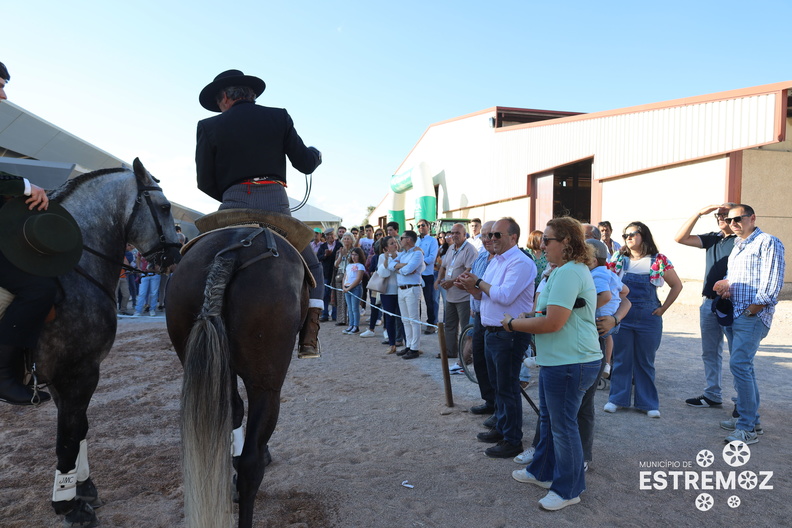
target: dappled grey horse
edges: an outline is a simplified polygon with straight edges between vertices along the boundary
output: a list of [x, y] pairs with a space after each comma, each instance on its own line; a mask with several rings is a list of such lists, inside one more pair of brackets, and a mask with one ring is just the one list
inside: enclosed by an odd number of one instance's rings
[[56, 306], [56, 318], [46, 325], [32, 358], [39, 381], [48, 383], [58, 411], [56, 454], [58, 462], [51, 502], [57, 514], [64, 515], [65, 526], [91, 527], [99, 525], [93, 508], [102, 505], [90, 475], [86, 437], [88, 429], [87, 410], [99, 380], [101, 361], [107, 356], [114, 342], [117, 324], [116, 289], [127, 243], [132, 243], [149, 261], [164, 267], [177, 262], [179, 244], [169, 204], [156, 181], [136, 158], [132, 169], [104, 169], [74, 178], [50, 194], [50, 199], [66, 208], [79, 224], [83, 234], [84, 252], [76, 269], [59, 278], [64, 299]]

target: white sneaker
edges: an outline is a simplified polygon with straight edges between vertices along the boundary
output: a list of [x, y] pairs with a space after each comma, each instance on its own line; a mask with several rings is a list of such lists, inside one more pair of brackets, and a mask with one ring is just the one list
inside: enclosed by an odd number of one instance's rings
[[383, 339], [386, 340], [388, 339], [388, 334], [387, 330], [383, 330]]
[[533, 460], [535, 452], [535, 447], [531, 446], [522, 453], [518, 455], [513, 459], [515, 463], [522, 464], [526, 465], [531, 463]]
[[153, 317], [157, 316], [157, 314], [155, 310], [151, 310], [149, 313], [150, 316]]
[[532, 474], [525, 469], [515, 470], [512, 473], [512, 477], [517, 481], [523, 483], [530, 483], [540, 487], [544, 489], [549, 489], [552, 485], [552, 481], [540, 481]]
[[618, 406], [610, 402], [609, 402], [607, 403], [606, 403], [603, 409], [606, 412], [611, 413], [615, 413], [618, 408]]
[[647, 416], [651, 418], [660, 418], [661, 416], [660, 411], [658, 410], [651, 410], [647, 411]]
[[567, 506], [579, 503], [580, 501], [579, 496], [568, 500], [561, 498], [558, 494], [551, 490], [545, 497], [539, 500], [540, 505], [547, 510], [554, 511], [562, 509]]
[[142, 315], [142, 313], [140, 312], [134, 312], [133, 316], [136, 317], [141, 317]]
[[369, 329], [360, 334], [360, 337], [364, 338], [371, 337], [375, 337], [376, 334], [372, 331]]

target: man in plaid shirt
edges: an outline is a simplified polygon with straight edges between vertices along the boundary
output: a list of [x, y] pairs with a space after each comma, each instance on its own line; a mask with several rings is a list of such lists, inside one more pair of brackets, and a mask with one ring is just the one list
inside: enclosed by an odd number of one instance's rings
[[760, 397], [753, 365], [753, 360], [761, 341], [769, 332], [779, 293], [783, 283], [785, 266], [783, 245], [778, 238], [763, 232], [755, 225], [756, 217], [754, 210], [748, 205], [740, 204], [731, 208], [725, 220], [738, 237], [728, 260], [728, 271], [726, 279], [716, 283], [714, 289], [720, 296], [731, 298], [734, 310], [734, 320], [732, 326], [725, 328], [730, 350], [730, 368], [737, 394], [735, 411], [739, 415], [720, 423], [722, 428], [733, 431], [724, 441], [742, 441], [748, 444], [756, 443], [761, 429], [758, 412]]

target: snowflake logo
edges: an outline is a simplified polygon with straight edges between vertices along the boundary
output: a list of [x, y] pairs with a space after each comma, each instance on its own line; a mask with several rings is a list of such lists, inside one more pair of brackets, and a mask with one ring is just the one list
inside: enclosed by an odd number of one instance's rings
[[724, 460], [729, 466], [738, 467], [746, 464], [750, 460], [751, 454], [750, 448], [743, 441], [732, 441], [725, 446], [722, 453]]
[[727, 503], [730, 508], [735, 508], [739, 507], [741, 503], [741, 499], [736, 495], [733, 495], [728, 498]]
[[698, 510], [703, 511], [708, 511], [713, 507], [714, 503], [714, 499], [710, 494], [706, 493], [702, 493], [697, 496], [695, 501], [695, 505]]
[[714, 454], [709, 450], [705, 449], [700, 451], [697, 455], [696, 460], [699, 466], [704, 467], [708, 467], [713, 464], [715, 459]]
[[755, 472], [749, 471], [742, 471], [738, 476], [738, 484], [742, 489], [750, 490], [756, 487], [758, 483], [758, 478]]

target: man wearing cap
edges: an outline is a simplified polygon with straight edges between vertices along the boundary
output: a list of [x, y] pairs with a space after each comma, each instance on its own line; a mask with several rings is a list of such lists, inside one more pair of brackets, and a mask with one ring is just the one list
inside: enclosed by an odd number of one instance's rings
[[[685, 400], [688, 406], [699, 408], [718, 407], [722, 406], [722, 393], [721, 389], [722, 373], [723, 342], [725, 334], [724, 328], [718, 323], [717, 315], [712, 311], [712, 305], [718, 298], [713, 289], [716, 282], [726, 276], [729, 256], [733, 249], [736, 237], [725, 220], [730, 207], [736, 204], [726, 203], [722, 205], [710, 205], [701, 209], [681, 226], [675, 237], [675, 242], [688, 246], [704, 249], [706, 253], [706, 263], [702, 294], [703, 298], [700, 308], [700, 324], [702, 355], [706, 385], [702, 395]], [[700, 218], [707, 216], [712, 213], [718, 226], [719, 231], [696, 235], [690, 234]]]
[[[34, 390], [22, 384], [22, 365], [24, 349], [35, 347], [47, 316], [53, 304], [57, 289], [55, 278], [35, 276], [20, 269], [6, 257], [7, 248], [0, 251], [0, 286], [15, 296], [12, 302], [8, 305], [0, 322], [0, 401], [18, 405], [30, 405], [34, 403]], [[0, 215], [3, 219], [0, 229], [5, 230], [13, 220], [5, 218], [10, 208], [2, 215], [2, 208], [8, 196], [28, 196], [25, 202], [30, 210], [46, 211], [50, 203], [44, 190], [23, 178], [0, 171]], [[4, 64], [0, 62], [0, 101], [7, 99], [4, 86], [10, 81], [10, 76]], [[50, 399], [49, 394], [39, 391], [38, 397], [41, 403]], [[10, 237], [3, 235], [3, 242], [7, 242]]]
[[[262, 94], [266, 86], [263, 80], [257, 77], [245, 75], [239, 70], [229, 70], [220, 74], [200, 92], [199, 102], [207, 110], [221, 114], [198, 122], [196, 155], [197, 181], [200, 190], [222, 203], [219, 209], [242, 208], [262, 209], [291, 216], [288, 197], [286, 193], [286, 159], [287, 155], [294, 168], [305, 174], [312, 173], [322, 162], [321, 152], [313, 147], [306, 147], [295, 129], [291, 118], [285, 109], [267, 107], [255, 104], [256, 98]], [[324, 306], [323, 300], [324, 286], [322, 270], [315, 252], [308, 246], [301, 252], [317, 284], [310, 292], [309, 311], [299, 337], [299, 357], [319, 357], [318, 331], [320, 314]]]

